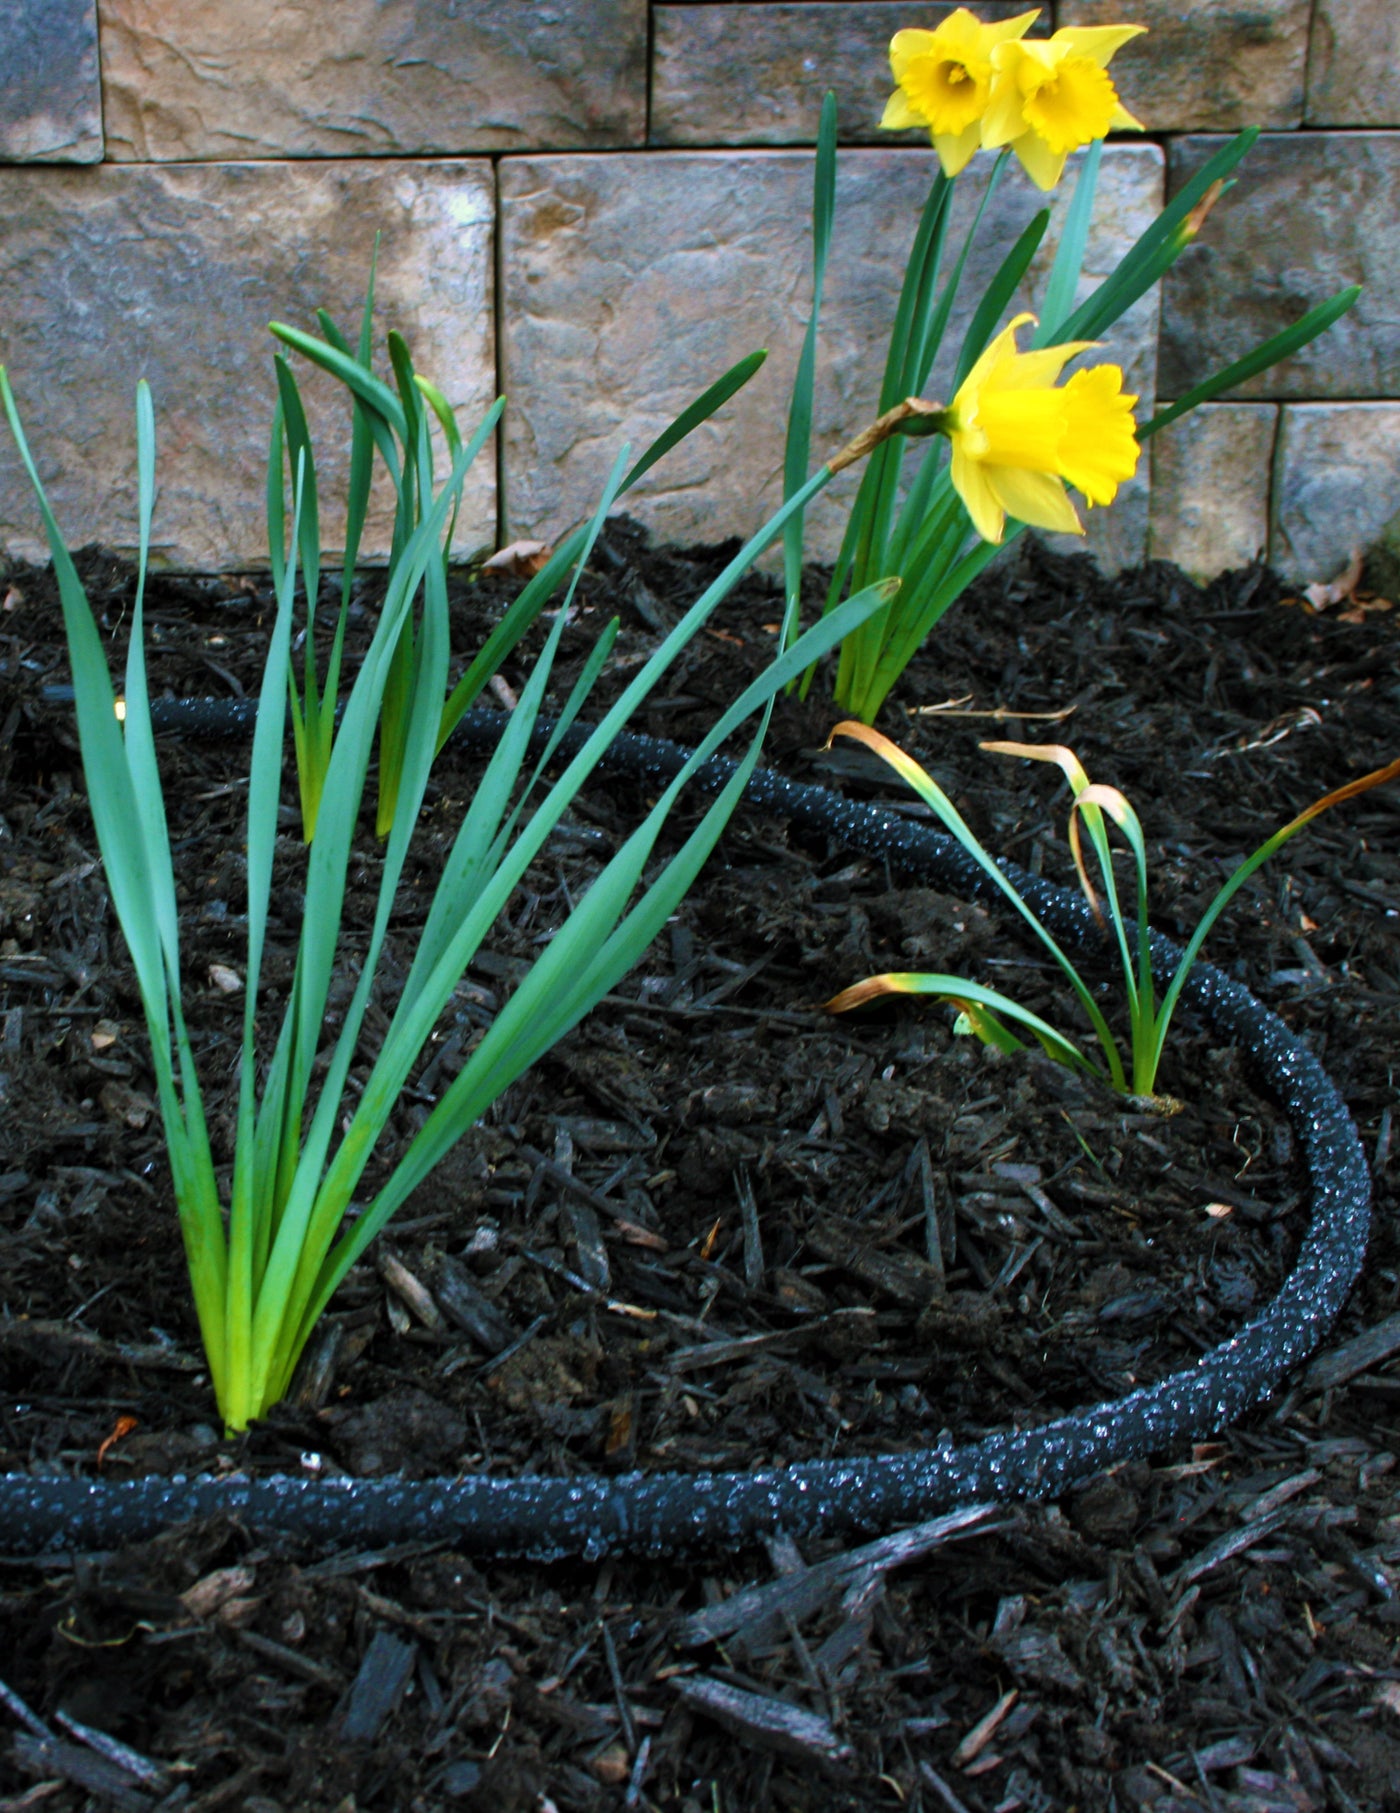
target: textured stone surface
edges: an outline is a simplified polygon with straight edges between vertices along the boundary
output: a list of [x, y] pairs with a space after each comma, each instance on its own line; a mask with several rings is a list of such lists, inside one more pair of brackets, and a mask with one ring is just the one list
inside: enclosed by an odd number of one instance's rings
[[0, 161], [97, 162], [103, 154], [102, 115], [98, 68], [97, 21], [94, 0], [7, 0], [0, 25]]
[[567, 5], [495, 0], [338, 0], [329, 11], [322, 0], [186, 0], [174, 9], [163, 0], [101, 0], [102, 57], [109, 156], [136, 161], [297, 156], [361, 156], [640, 145], [645, 131], [647, 0], [569, 0]]
[[1272, 465], [1279, 408], [1278, 404], [1205, 404], [1151, 438], [1151, 517], [1149, 550], [1152, 557], [1172, 561], [1200, 580], [1245, 565], [1269, 549], [1269, 507]]
[[1114, 57], [1110, 73], [1127, 107], [1150, 130], [1235, 130], [1251, 124], [1269, 128], [1296, 127], [1302, 120], [1307, 60], [1310, 0], [1137, 0], [1125, 7], [1120, 0], [1058, 0], [1056, 25], [1100, 26], [1128, 21], [1148, 27], [1148, 35], [1124, 46]]
[[[837, 95], [840, 138], [847, 142], [914, 142], [928, 135], [880, 133], [879, 122], [892, 88], [887, 46], [896, 31], [907, 28], [932, 29], [956, 8], [951, 0], [738, 0], [734, 4], [664, 5], [655, 6], [651, 143], [667, 146], [799, 144], [815, 142], [823, 95], [829, 88]], [[1015, 0], [984, 0], [977, 13], [986, 20], [1010, 18], [1031, 9]], [[1048, 28], [1048, 9], [1032, 30], [1042, 36]]]
[[[1365, 286], [1359, 302], [1329, 331], [1293, 357], [1240, 388], [1240, 396], [1326, 399], [1382, 397], [1395, 392], [1400, 374], [1400, 317], [1393, 302], [1400, 289], [1400, 234], [1396, 230], [1396, 207], [1400, 189], [1400, 131], [1263, 136], [1237, 171], [1238, 185], [1220, 202], [1164, 281], [1160, 385], [1163, 395], [1180, 394], [1350, 283]], [[1225, 141], [1205, 134], [1172, 142], [1169, 155], [1169, 186], [1174, 193]]]
[[[743, 155], [695, 153], [506, 159], [502, 164], [503, 386], [508, 396], [506, 470], [512, 533], [551, 536], [590, 509], [623, 439], [639, 451], [706, 383], [757, 346], [770, 349], [769, 363], [723, 415], [668, 456], [628, 499], [628, 507], [667, 541], [713, 540], [756, 529], [780, 500], [786, 405], [809, 306], [811, 154], [755, 151]], [[813, 460], [827, 456], [873, 418], [903, 265], [934, 164], [927, 150], [848, 151], [841, 159], [813, 438]], [[1135, 144], [1108, 150], [1085, 283], [1104, 275], [1160, 206], [1162, 166], [1156, 147]], [[990, 210], [962, 294], [975, 300], [1010, 241], [1043, 199], [1015, 174], [1009, 174]], [[1114, 564], [1142, 557], [1147, 525], [1145, 477], [1126, 487], [1112, 510], [1092, 512], [1091, 542]], [[1109, 347], [1148, 401], [1153, 389], [1157, 303], [1149, 296], [1120, 327]], [[831, 556], [843, 521], [830, 492], [812, 507], [808, 546], [816, 556]], [[988, 165], [983, 159], [958, 186], [950, 244], [957, 245], [976, 207]], [[1032, 278], [1031, 296], [1039, 295], [1052, 247], [1046, 243]], [[959, 307], [948, 340], [956, 351], [968, 310]], [[846, 474], [832, 493], [848, 495], [855, 475]], [[930, 395], [946, 380], [936, 371]]]
[[[158, 430], [157, 556], [170, 564], [211, 568], [267, 564], [263, 477], [275, 390], [267, 322], [274, 318], [315, 330], [315, 308], [324, 305], [352, 338], [356, 333], [376, 229], [382, 233], [377, 284], [378, 345], [391, 325], [404, 332], [419, 367], [444, 390], [466, 428], [474, 428], [494, 394], [492, 306], [492, 176], [487, 162], [110, 167], [87, 170], [0, 170], [0, 216], [13, 223], [0, 241], [0, 360], [7, 364], [42, 477], [67, 536], [130, 547], [136, 538], [133, 388], [142, 374], [152, 383]], [[343, 497], [348, 461], [349, 411], [339, 387], [298, 360], [317, 448], [325, 545], [343, 546]], [[7, 433], [0, 433], [0, 544], [30, 556], [43, 548], [37, 514]], [[486, 458], [471, 473], [458, 542], [472, 548], [494, 537], [494, 474]], [[387, 551], [391, 516], [382, 490], [365, 552]]]
[[1315, 0], [1308, 70], [1306, 120], [1312, 126], [1400, 126], [1400, 9], [1393, 0]]
[[1400, 403], [1292, 404], [1282, 409], [1274, 495], [1275, 523], [1270, 552], [1271, 562], [1298, 582], [1328, 581], [1344, 568], [1351, 557], [1375, 540], [1400, 508]]

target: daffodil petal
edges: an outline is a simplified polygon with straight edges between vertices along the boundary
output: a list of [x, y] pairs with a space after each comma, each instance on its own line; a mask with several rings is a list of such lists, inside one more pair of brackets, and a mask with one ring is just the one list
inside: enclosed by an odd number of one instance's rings
[[987, 467], [987, 476], [996, 498], [1006, 513], [1031, 526], [1057, 532], [1084, 534], [1083, 526], [1058, 477], [1052, 473], [1025, 471], [1017, 467]]
[[1050, 39], [1043, 41], [1051, 52], [1060, 56], [1085, 56], [1104, 68], [1118, 49], [1133, 38], [1146, 33], [1147, 27], [1133, 25], [1095, 27], [1087, 26], [1064, 27], [1054, 33]]
[[1060, 180], [1068, 154], [1066, 151], [1055, 151], [1041, 138], [1033, 132], [1027, 132], [1012, 142], [1012, 148], [1025, 171], [1038, 188], [1046, 192], [1052, 190]]
[[955, 442], [953, 449], [950, 470], [953, 485], [967, 510], [975, 530], [984, 541], [995, 544], [1001, 541], [1005, 524], [1005, 512], [986, 470]]
[[929, 30], [909, 28], [895, 32], [890, 44], [889, 53], [892, 72], [896, 82], [900, 83], [910, 63], [918, 57], [938, 54], [939, 42], [937, 33]]
[[987, 346], [974, 364], [955, 398], [953, 408], [957, 409], [962, 401], [976, 394], [992, 370], [1003, 361], [1016, 355], [1016, 334], [1019, 328], [1029, 322], [1034, 323], [1037, 318], [1028, 311], [1017, 315]]
[[961, 134], [953, 134], [930, 132], [931, 141], [938, 153], [942, 169], [947, 177], [952, 178], [959, 174], [981, 147], [981, 122], [974, 119]]
[[1039, 16], [1041, 9], [1037, 8], [1005, 21], [988, 23], [983, 25], [984, 41], [989, 47], [1011, 40], [1019, 40]]
[[1054, 384], [1065, 364], [1078, 354], [1095, 346], [1096, 342], [1072, 342], [1016, 354], [1016, 388], [1021, 389], [1042, 388]]
[[1022, 387], [1015, 381], [1019, 373], [1009, 367], [1001, 384], [994, 381], [985, 386], [978, 400], [976, 424], [985, 442], [975, 450], [987, 467], [1004, 467], [1054, 473], [1061, 470], [1061, 451], [1066, 439], [1068, 415], [1064, 393], [1049, 387]]
[[1059, 59], [1053, 48], [1053, 39], [1024, 39], [1005, 44], [996, 48], [992, 58], [994, 69], [1015, 76], [1018, 81], [1026, 79], [1023, 66], [1027, 63], [1033, 63], [1046, 73], [1052, 73]]
[[897, 89], [889, 98], [879, 124], [882, 130], [905, 130], [920, 127], [926, 124], [911, 106], [903, 89]]
[[1000, 70], [1001, 50], [993, 53], [994, 76], [989, 100], [982, 122], [982, 141], [984, 148], [997, 149], [1013, 141], [1026, 130], [1021, 108], [1021, 97], [1013, 76]]

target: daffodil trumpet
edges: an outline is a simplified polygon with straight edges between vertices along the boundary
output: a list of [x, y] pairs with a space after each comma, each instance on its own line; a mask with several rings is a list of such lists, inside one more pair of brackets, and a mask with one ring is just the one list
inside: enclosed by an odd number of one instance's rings
[[[925, 131], [937, 157], [890, 330], [874, 428], [850, 445], [849, 462], [872, 455], [851, 502], [824, 609], [884, 578], [900, 577], [901, 589], [840, 651], [832, 692], [840, 710], [869, 723], [936, 624], [998, 552], [1029, 526], [1050, 533], [1084, 534], [1083, 507], [1109, 507], [1134, 476], [1142, 442], [1189, 410], [1245, 382], [1322, 333], [1357, 300], [1356, 289], [1343, 290], [1141, 423], [1120, 364], [1088, 364], [1060, 383], [1063, 368], [1092, 345], [1109, 341], [1114, 326], [1190, 246], [1259, 134], [1252, 126], [1224, 145], [1166, 206], [1111, 272], [1093, 287], [1083, 281], [1105, 135], [1142, 128], [1119, 94], [1110, 65], [1144, 30], [1134, 23], [1068, 27], [1035, 38], [1036, 9], [992, 22], [958, 6], [934, 28], [897, 31], [889, 50], [894, 86], [880, 124], [889, 131]], [[826, 96], [820, 118], [813, 190], [813, 306], [791, 392], [783, 493], [792, 498], [807, 478], [822, 297], [833, 245], [838, 126], [834, 99]], [[983, 294], [964, 307], [961, 286], [999, 184], [1018, 169], [1036, 189], [1051, 192], [1075, 168], [1071, 196], [1034, 214], [1001, 259]], [[970, 229], [955, 252], [950, 250], [953, 191], [981, 150], [994, 156]], [[783, 549], [788, 606], [800, 601], [806, 518], [790, 517]], [[951, 373], [947, 406], [909, 401], [922, 398], [939, 363]], [[1027, 291], [1046, 239], [1055, 245], [1049, 272], [1034, 299]], [[962, 339], [945, 345], [961, 315]], [[1033, 322], [1027, 343], [1017, 344], [1018, 331]]]
[[[868, 978], [841, 991], [826, 1004], [830, 1011], [843, 1012], [891, 994], [927, 994], [947, 1000], [958, 1009], [958, 1027], [1006, 1054], [1028, 1049], [1020, 1033], [1028, 1034], [1048, 1057], [1146, 1104], [1171, 1109], [1171, 1101], [1157, 1094], [1157, 1081], [1174, 1012], [1206, 937], [1235, 894], [1262, 865], [1316, 817], [1372, 789], [1400, 778], [1400, 759], [1327, 792], [1275, 832], [1227, 878], [1203, 914], [1159, 1002], [1156, 995], [1150, 941], [1146, 839], [1136, 812], [1119, 789], [1092, 781], [1073, 751], [1064, 745], [990, 741], [980, 745], [986, 752], [1058, 765], [1073, 795], [1067, 829], [1075, 868], [1089, 908], [1119, 954], [1130, 1030], [1127, 1065], [1092, 988], [962, 819], [950, 798], [915, 760], [879, 732], [857, 721], [844, 721], [831, 734], [856, 739], [877, 754], [920, 796], [942, 825], [1009, 901], [1062, 971], [1092, 1027], [1101, 1061], [1090, 1056], [1066, 1033], [1001, 992], [964, 978], [941, 973], [888, 973]], [[1131, 853], [1136, 898], [1130, 911], [1120, 899], [1108, 829], [1113, 824]], [[1095, 887], [1084, 845], [1087, 838], [1099, 879]]]

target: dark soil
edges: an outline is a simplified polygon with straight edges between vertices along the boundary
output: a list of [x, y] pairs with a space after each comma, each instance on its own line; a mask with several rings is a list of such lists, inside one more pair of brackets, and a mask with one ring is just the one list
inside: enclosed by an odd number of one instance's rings
[[[0, 1468], [111, 1477], [226, 1467], [359, 1474], [739, 1468], [961, 1439], [1116, 1395], [1192, 1360], [1268, 1299], [1289, 1264], [1306, 1209], [1289, 1128], [1239, 1064], [1184, 1015], [1160, 1080], [1183, 1110], [1165, 1119], [1040, 1062], [1003, 1059], [952, 1033], [950, 1010], [920, 1002], [835, 1020], [819, 1004], [839, 986], [892, 967], [968, 971], [1080, 1032], [1038, 950], [990, 915], [744, 811], [646, 967], [493, 1107], [342, 1290], [292, 1401], [241, 1441], [219, 1437], [189, 1303], [139, 1001], [98, 867], [70, 712], [45, 697], [68, 669], [49, 575], [0, 564]], [[1395, 1498], [1400, 1329], [1392, 1189], [1393, 1056], [1400, 1031], [1400, 792], [1381, 789], [1320, 820], [1260, 874], [1208, 947], [1312, 1045], [1349, 1099], [1375, 1170], [1377, 1219], [1367, 1271], [1334, 1341], [1277, 1402], [1215, 1441], [1116, 1470], [1056, 1505], [1002, 1508], [944, 1543], [901, 1554], [789, 1543], [687, 1563], [473, 1564], [439, 1544], [330, 1556], [225, 1520], [181, 1527], [139, 1548], [0, 1566], [0, 1676], [51, 1734], [0, 1711], [0, 1808], [513, 1809], [1231, 1809], [1231, 1813], [1400, 1807], [1400, 1511]], [[1063, 790], [1053, 770], [978, 753], [983, 736], [1063, 740], [1136, 803], [1152, 846], [1156, 923], [1183, 936], [1236, 862], [1313, 798], [1395, 757], [1400, 645], [1386, 610], [1309, 611], [1263, 568], [1200, 589], [1160, 564], [1115, 579], [1026, 544], [952, 613], [880, 721], [935, 772], [992, 849], [1069, 880]], [[241, 964], [242, 748], [169, 739], [164, 770], [183, 893], [187, 996], [217, 1139], [227, 1136], [241, 997], [219, 987]], [[464, 985], [390, 1134], [411, 1133], [528, 956], [645, 798], [613, 779], [590, 788]], [[228, 697], [255, 687], [270, 601], [257, 582], [159, 578], [149, 602], [153, 691]], [[718, 552], [655, 552], [618, 524], [585, 583], [573, 658], [618, 608], [625, 664], [718, 568]], [[753, 580], [695, 644], [639, 727], [691, 741], [769, 644], [777, 596]], [[861, 794], [913, 803], [863, 755], [819, 752], [834, 714], [819, 703], [780, 709], [768, 750], [774, 766]], [[426, 815], [417, 873], [430, 876], [471, 792], [471, 764], [448, 752]], [[131, 600], [131, 570], [94, 552], [79, 563], [118, 657]], [[290, 775], [272, 985], [289, 974], [300, 858]], [[454, 593], [455, 647], [473, 650], [512, 588], [465, 577]], [[346, 925], [369, 912], [377, 851], [368, 825]]]

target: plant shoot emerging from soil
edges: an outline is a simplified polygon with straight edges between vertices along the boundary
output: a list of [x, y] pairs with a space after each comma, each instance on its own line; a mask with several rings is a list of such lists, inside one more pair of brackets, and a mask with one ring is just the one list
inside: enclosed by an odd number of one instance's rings
[[[890, 994], [925, 994], [952, 1001], [959, 1009], [959, 1026], [1004, 1053], [1027, 1049], [1006, 1022], [1031, 1035], [1049, 1057], [1124, 1094], [1152, 1101], [1172, 1017], [1185, 982], [1211, 928], [1242, 885], [1281, 847], [1320, 814], [1400, 775], [1400, 759], [1327, 793], [1279, 829], [1232, 873], [1202, 916], [1159, 1003], [1154, 988], [1148, 913], [1146, 841], [1136, 813], [1119, 789], [1092, 782], [1073, 752], [1063, 745], [983, 742], [984, 751], [1058, 764], [1073, 795], [1067, 830], [1080, 886], [1099, 926], [1111, 935], [1121, 961], [1130, 1026], [1128, 1066], [1088, 983], [972, 832], [947, 795], [917, 762], [880, 733], [857, 722], [838, 724], [831, 736], [848, 736], [872, 749], [912, 788], [1024, 919], [1061, 968], [1093, 1028], [1104, 1062], [1096, 1062], [1059, 1029], [1000, 992], [963, 978], [937, 973], [889, 973], [870, 977], [840, 992], [826, 1004], [830, 1011], [843, 1012]], [[1132, 854], [1136, 897], [1130, 914], [1120, 900], [1108, 834], [1109, 821], [1117, 827]], [[1100, 878], [1098, 890], [1091, 881], [1082, 845], [1086, 830]]]

